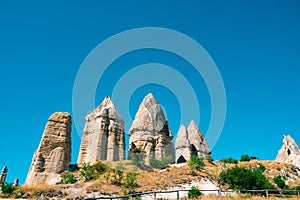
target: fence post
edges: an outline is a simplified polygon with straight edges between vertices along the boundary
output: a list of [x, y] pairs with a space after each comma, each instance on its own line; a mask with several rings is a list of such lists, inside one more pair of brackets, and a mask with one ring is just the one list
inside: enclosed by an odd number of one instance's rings
[[268, 190], [266, 190], [266, 198], [269, 198]]
[[179, 200], [179, 189], [177, 192], [177, 199]]
[[300, 190], [297, 191], [298, 197], [300, 196], [299, 191]]
[[156, 200], [156, 192], [154, 192], [154, 200]]

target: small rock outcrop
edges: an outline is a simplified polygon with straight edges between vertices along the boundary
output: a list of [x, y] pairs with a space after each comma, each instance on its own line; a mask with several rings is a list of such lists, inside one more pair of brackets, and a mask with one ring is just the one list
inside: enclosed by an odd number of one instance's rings
[[185, 162], [189, 160], [191, 156], [195, 155], [201, 157], [205, 157], [210, 156], [211, 152], [207, 143], [202, 133], [197, 126], [194, 121], [191, 121], [187, 129], [182, 124], [177, 135], [176, 142], [176, 161], [177, 163], [181, 163]]
[[84, 130], [77, 162], [79, 166], [84, 163], [88, 163], [92, 164], [100, 160], [117, 161], [126, 159], [125, 154], [125, 141], [124, 122], [110, 98], [111, 97], [106, 97], [100, 105], [93, 111], [88, 114], [85, 119], [86, 122]]
[[0, 179], [0, 188], [1, 186], [1, 185], [5, 183], [8, 170], [7, 166], [4, 166], [1, 172]]
[[290, 135], [286, 135], [288, 136], [284, 136], [283, 143], [283, 144], [276, 157], [275, 161], [282, 162], [290, 163], [293, 164], [299, 168], [300, 168], [300, 152], [299, 148], [297, 144], [294, 140]]
[[174, 148], [173, 141], [172, 143], [173, 136], [168, 124], [167, 120], [160, 105], [150, 92], [143, 100], [138, 110], [132, 125], [129, 131], [130, 138], [129, 145], [129, 159], [131, 159], [131, 154], [142, 150], [145, 154], [145, 164], [149, 166], [149, 158], [155, 158], [159, 160], [164, 157], [170, 156], [172, 162], [174, 162], [175, 157]]
[[14, 181], [13, 186], [17, 187], [19, 184], [19, 179], [17, 177]]
[[71, 160], [71, 114], [64, 112], [56, 112], [50, 116], [48, 121], [38, 148], [34, 153], [32, 161], [25, 183], [26, 185], [53, 184], [60, 182], [60, 174], [66, 170]]

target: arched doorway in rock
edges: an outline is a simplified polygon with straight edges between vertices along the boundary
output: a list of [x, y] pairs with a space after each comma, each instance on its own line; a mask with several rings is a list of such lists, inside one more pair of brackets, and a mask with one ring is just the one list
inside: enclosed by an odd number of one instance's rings
[[287, 151], [288, 157], [291, 153], [290, 149], [289, 148]]
[[186, 161], [186, 160], [182, 155], [177, 159], [177, 163], [185, 163]]
[[196, 148], [192, 143], [191, 148], [191, 156], [197, 156], [197, 149]]

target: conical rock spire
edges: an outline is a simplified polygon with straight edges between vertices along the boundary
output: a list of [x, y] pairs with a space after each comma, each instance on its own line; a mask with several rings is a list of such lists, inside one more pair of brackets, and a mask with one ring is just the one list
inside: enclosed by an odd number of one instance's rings
[[106, 97], [100, 105], [94, 110], [88, 114], [85, 118], [86, 122], [84, 130], [77, 163], [81, 165], [84, 163], [88, 163], [92, 164], [100, 160], [108, 160], [110, 161], [125, 160], [125, 142], [124, 121], [111, 100], [110, 97]]
[[168, 122], [165, 116], [161, 107], [155, 97], [150, 93], [144, 98], [138, 110], [132, 125], [129, 131], [130, 138], [129, 145], [130, 145], [129, 154], [138, 149], [145, 151], [146, 153], [145, 163], [149, 165], [149, 159], [152, 158], [160, 159], [169, 155], [174, 162], [174, 146], [172, 141], [173, 137], [172, 133], [169, 127]]
[[192, 119], [187, 129], [185, 129], [184, 125], [181, 125], [181, 126], [178, 132], [176, 140], [176, 162], [179, 163], [185, 162], [189, 160], [192, 155], [194, 155], [202, 157], [206, 157], [211, 154], [211, 152], [207, 143], [202, 133], [199, 129], [198, 127]]

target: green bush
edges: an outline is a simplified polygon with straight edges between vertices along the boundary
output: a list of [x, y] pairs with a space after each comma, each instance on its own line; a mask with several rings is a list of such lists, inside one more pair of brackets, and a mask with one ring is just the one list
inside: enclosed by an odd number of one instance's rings
[[193, 186], [188, 192], [188, 198], [198, 198], [202, 196], [202, 193], [198, 188]]
[[121, 185], [121, 183], [123, 179], [123, 172], [119, 170], [114, 169], [113, 171], [112, 178], [112, 184], [119, 185]]
[[253, 160], [259, 160], [259, 158], [255, 156], [250, 156], [250, 159]]
[[86, 181], [92, 180], [98, 178], [99, 176], [100, 175], [108, 171], [109, 171], [110, 168], [108, 166], [101, 162], [98, 162], [93, 165], [91, 165], [88, 163], [84, 163], [80, 170], [80, 176]]
[[95, 173], [95, 168], [88, 163], [84, 163], [82, 167], [81, 166], [80, 176], [86, 181], [87, 181], [97, 178], [96, 174]]
[[72, 184], [78, 181], [77, 180], [77, 179], [74, 174], [70, 173], [71, 172], [67, 172], [63, 174], [62, 175], [61, 183], [64, 184]]
[[244, 155], [242, 155], [240, 159], [241, 162], [247, 162], [251, 160], [260, 160], [255, 156], [250, 156], [246, 154]]
[[132, 193], [134, 192], [134, 188], [138, 186], [137, 182], [137, 178], [138, 174], [134, 172], [128, 172], [125, 177], [125, 178], [124, 182], [122, 186], [125, 192], [123, 193], [129, 194], [127, 193]]
[[121, 185], [122, 181], [124, 177], [123, 172], [125, 168], [123, 167], [122, 163], [119, 162], [116, 168], [111, 170], [112, 174], [112, 184], [119, 185]]
[[3, 183], [5, 184], [2, 184], [1, 188], [1, 192], [5, 194], [12, 194], [13, 192], [16, 188], [16, 187], [12, 185], [14, 184]]
[[247, 162], [251, 160], [250, 156], [248, 155], [242, 155], [240, 159], [241, 162]]
[[146, 151], [143, 149], [139, 147], [131, 147], [129, 153], [130, 151], [129, 155], [129, 159], [132, 161], [132, 165], [133, 164], [139, 167], [139, 166], [144, 165], [145, 161], [144, 160], [146, 156]]
[[196, 156], [192, 156], [188, 162], [188, 165], [192, 171], [196, 170], [199, 171], [205, 166], [205, 162], [204, 164], [203, 159], [204, 158]]
[[239, 161], [231, 157], [230, 157], [226, 159], [224, 157], [221, 161], [224, 163], [235, 164], [239, 163], [237, 162]]
[[266, 177], [263, 174], [260, 170], [256, 169], [248, 169], [244, 167], [240, 167], [236, 166], [220, 173], [219, 177], [220, 181], [227, 184], [232, 188], [236, 189], [237, 190], [254, 190], [267, 189], [271, 189], [273, 188]]
[[273, 178], [273, 182], [281, 189], [282, 189], [286, 188], [285, 179], [287, 179], [283, 176], [277, 175], [279, 176], [277, 176]]
[[165, 157], [160, 160], [154, 158], [150, 158], [149, 161], [151, 167], [161, 169], [165, 168], [167, 165], [172, 163], [172, 156], [169, 156]]
[[257, 169], [257, 170], [261, 171], [261, 173], [265, 172], [266, 168], [263, 164], [259, 163], [259, 165]]
[[98, 162], [96, 163], [92, 166], [97, 173], [101, 174], [107, 171], [108, 167], [108, 166], [101, 162]]

